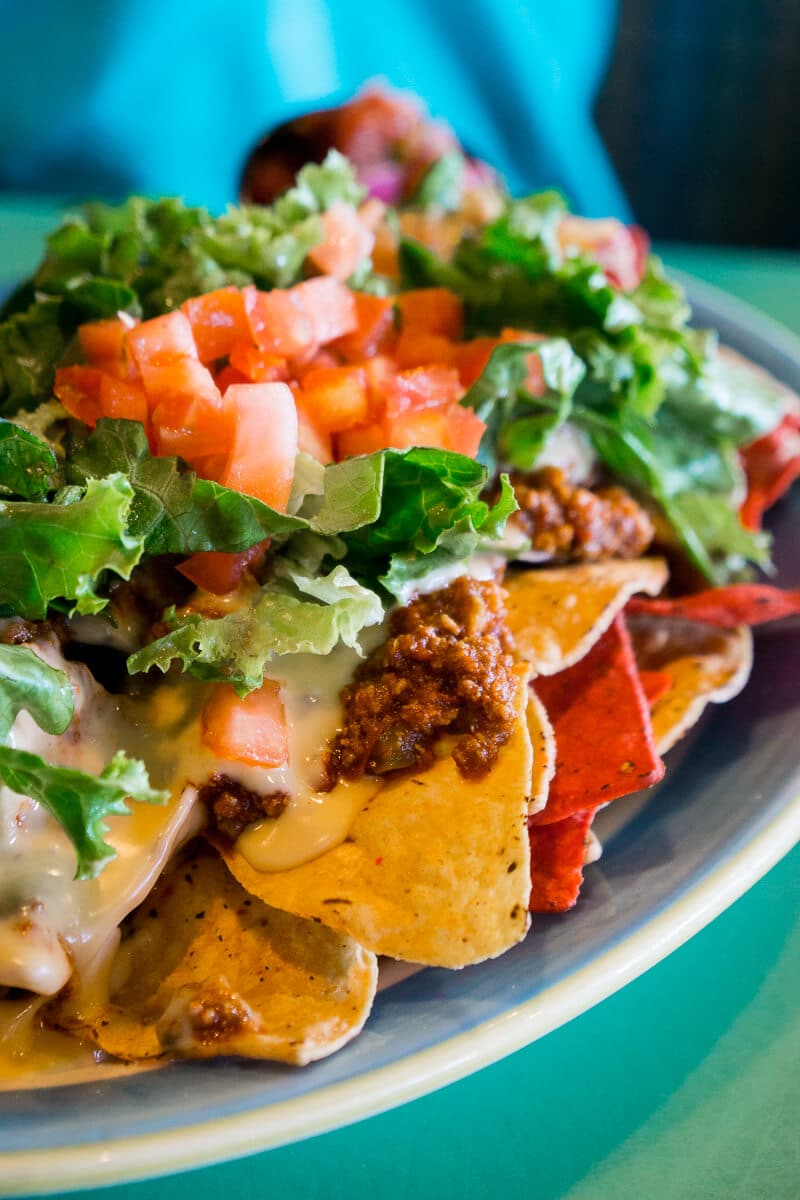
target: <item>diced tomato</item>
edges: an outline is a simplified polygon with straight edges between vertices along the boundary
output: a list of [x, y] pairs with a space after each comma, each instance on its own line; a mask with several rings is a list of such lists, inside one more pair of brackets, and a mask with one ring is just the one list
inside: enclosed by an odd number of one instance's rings
[[629, 228], [614, 218], [595, 220], [568, 215], [559, 224], [557, 234], [559, 242], [564, 250], [575, 249], [588, 253], [597, 259], [603, 267], [611, 284], [625, 291], [631, 290], [637, 286], [643, 277], [649, 246], [643, 233], [638, 227]]
[[144, 382], [150, 408], [157, 454], [181, 455], [199, 470], [198, 459], [211, 455], [226, 454], [233, 438], [233, 413], [231, 407], [223, 398], [208, 369], [196, 360], [178, 359], [168, 365], [158, 367], [147, 365], [144, 369]]
[[428, 409], [402, 411], [385, 421], [386, 437], [385, 445], [400, 449], [416, 446], [438, 447], [444, 449], [451, 449], [448, 422], [450, 413], [440, 408], [426, 408]]
[[289, 372], [286, 360], [283, 356], [261, 350], [249, 338], [236, 342], [230, 350], [230, 365], [244, 377], [237, 382], [262, 382], [289, 381]]
[[249, 336], [249, 328], [243, 295], [238, 288], [230, 286], [219, 289], [185, 301], [181, 307], [189, 322], [201, 362], [207, 363], [228, 355], [234, 343]]
[[216, 595], [228, 594], [237, 587], [245, 570], [257, 566], [263, 559], [269, 540], [267, 539], [240, 553], [228, 553], [213, 551], [196, 553], [177, 566], [177, 570], [198, 587]]
[[385, 341], [394, 333], [394, 303], [391, 298], [374, 296], [356, 291], [353, 295], [356, 319], [356, 328], [351, 332], [338, 338], [332, 343], [332, 347], [347, 360], [353, 361], [372, 356], [382, 348]]
[[285, 512], [290, 494], [298, 445], [298, 421], [295, 400], [289, 387], [283, 382], [233, 385], [226, 392], [225, 399], [234, 413], [234, 428], [232, 446], [220, 482], [233, 489], [254, 496], [280, 512]]
[[147, 427], [148, 423], [148, 404], [143, 388], [138, 384], [119, 379], [110, 374], [103, 374], [100, 385], [100, 405], [103, 416], [138, 421]]
[[357, 315], [354, 294], [335, 278], [317, 277], [298, 284], [291, 290], [296, 303], [300, 304], [311, 320], [315, 341], [321, 345], [352, 332], [357, 328]]
[[364, 372], [367, 384], [368, 392], [369, 411], [371, 416], [378, 416], [383, 412], [385, 392], [390, 382], [397, 373], [396, 363], [387, 355], [378, 354], [363, 361], [360, 365]]
[[288, 358], [313, 353], [318, 347], [311, 318], [300, 298], [295, 295], [296, 289], [286, 290], [275, 289], [265, 293], [248, 286], [244, 291], [245, 303], [252, 337], [258, 347], [267, 353]]
[[380, 225], [384, 219], [387, 211], [387, 205], [381, 200], [374, 196], [371, 196], [359, 206], [357, 213], [359, 220], [364, 227], [374, 232]]
[[126, 315], [125, 319], [120, 317], [97, 321], [79, 326], [78, 335], [83, 353], [87, 360], [93, 364], [115, 360], [121, 360], [124, 356], [126, 335], [129, 329], [136, 325], [135, 319]]
[[401, 315], [402, 330], [410, 332], [439, 335], [454, 340], [460, 338], [463, 330], [463, 303], [455, 294], [444, 288], [427, 288], [413, 290], [402, 293], [396, 297], [396, 303]]
[[254, 382], [251, 378], [228, 363], [218, 371], [214, 377], [217, 387], [222, 394], [233, 384]]
[[471, 408], [455, 403], [446, 413], [448, 424], [449, 449], [469, 457], [476, 457], [486, 425]]
[[268, 680], [258, 689], [241, 698], [237, 696], [233, 688], [227, 684], [215, 685], [204, 707], [202, 715], [202, 741], [219, 758], [255, 766], [274, 767], [285, 765], [289, 758], [288, 735], [285, 714], [278, 683]]
[[311, 456], [324, 465], [334, 462], [333, 445], [331, 435], [318, 428], [310, 414], [306, 410], [302, 402], [302, 393], [299, 389], [296, 396], [297, 406], [298, 428], [298, 450]]
[[384, 388], [385, 410], [387, 417], [391, 419], [409, 410], [415, 411], [426, 408], [444, 408], [461, 399], [463, 390], [457, 370], [444, 366], [435, 365], [400, 371], [393, 378], [388, 380]]
[[177, 358], [198, 358], [197, 351], [191, 326], [185, 314], [176, 310], [141, 323], [127, 332], [125, 340], [127, 348], [140, 372], [148, 365], [165, 365]]
[[334, 442], [337, 460], [368, 454], [386, 448], [388, 444], [386, 431], [382, 423], [374, 422], [336, 435]]
[[404, 369], [434, 365], [434, 364], [449, 365], [456, 363], [457, 351], [456, 345], [447, 338], [437, 334], [431, 334], [404, 330], [397, 339], [394, 354], [398, 367]]
[[100, 397], [103, 372], [97, 368], [76, 365], [58, 368], [55, 376], [54, 393], [70, 415], [93, 427], [103, 414]]
[[368, 416], [368, 398], [366, 380], [363, 370], [358, 367], [319, 367], [306, 374], [302, 383], [303, 405], [320, 431], [331, 433], [343, 431], [364, 423]]
[[462, 384], [466, 387], [471, 387], [480, 376], [485, 368], [494, 349], [500, 344], [498, 338], [483, 336], [469, 340], [458, 345], [456, 351], [456, 360]]
[[324, 233], [323, 241], [311, 250], [308, 257], [314, 266], [324, 274], [330, 275], [340, 280], [345, 280], [351, 276], [365, 257], [371, 253], [375, 239], [374, 234], [362, 223], [354, 209], [344, 201], [336, 201], [321, 217]]
[[341, 365], [336, 355], [325, 349], [320, 349], [309, 360], [301, 362], [295, 361], [290, 364], [292, 374], [295, 380], [302, 383], [306, 376], [320, 368], [337, 368]]

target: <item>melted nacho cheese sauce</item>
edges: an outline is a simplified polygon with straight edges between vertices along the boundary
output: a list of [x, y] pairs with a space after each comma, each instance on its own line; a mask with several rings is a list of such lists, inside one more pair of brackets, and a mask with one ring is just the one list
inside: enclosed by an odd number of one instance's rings
[[[277, 871], [301, 864], [343, 841], [357, 811], [379, 786], [375, 780], [361, 780], [327, 793], [319, 792], [324, 751], [340, 720], [339, 694], [361, 660], [356, 652], [340, 645], [329, 656], [295, 655], [273, 660], [269, 676], [280, 682], [289, 731], [289, 764], [271, 770], [218, 760], [201, 741], [200, 717], [208, 686], [184, 677], [132, 696], [110, 696], [97, 686], [84, 666], [65, 662], [55, 641], [42, 641], [31, 647], [51, 664], [68, 672], [75, 695], [75, 719], [62, 737], [47, 736], [24, 711], [12, 729], [11, 742], [58, 764], [98, 773], [118, 749], [145, 760], [153, 786], [168, 790], [171, 798], [165, 807], [132, 802], [129, 815], [109, 817], [107, 840], [118, 853], [93, 880], [75, 880], [76, 853], [60, 824], [33, 800], [0, 787], [0, 1085], [18, 1086], [21, 1076], [94, 1064], [95, 1054], [71, 1037], [43, 1029], [39, 1017], [42, 998], [59, 992], [76, 966], [88, 984], [101, 992], [106, 988], [105, 966], [117, 948], [119, 922], [144, 899], [177, 847], [200, 830], [206, 815], [197, 801], [197, 788], [219, 770], [259, 793], [285, 792], [292, 798], [282, 816], [249, 827], [239, 841], [244, 855], [260, 870]], [[3, 989], [26, 989], [24, 999], [3, 998]], [[383, 635], [379, 628], [372, 633], [376, 644]]]

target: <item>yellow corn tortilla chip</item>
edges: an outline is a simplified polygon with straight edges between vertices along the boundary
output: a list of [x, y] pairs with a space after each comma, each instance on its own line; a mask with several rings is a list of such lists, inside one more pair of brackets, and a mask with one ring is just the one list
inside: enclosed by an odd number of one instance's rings
[[527, 669], [518, 669], [517, 726], [490, 773], [477, 781], [463, 778], [451, 757], [444, 758], [423, 773], [386, 782], [358, 812], [344, 842], [310, 862], [287, 871], [264, 873], [253, 868], [238, 849], [217, 843], [234, 875], [249, 892], [273, 906], [323, 923], [352, 937], [375, 953], [422, 964], [456, 968], [497, 956], [524, 938], [528, 925], [527, 907], [530, 890], [530, 857], [527, 830], [528, 798], [532, 775], [532, 751], [525, 718], [527, 699]]
[[528, 701], [526, 713], [528, 731], [532, 746], [533, 756], [533, 763], [529, 799], [528, 814], [533, 815], [545, 808], [547, 802], [549, 787], [555, 772], [556, 760], [555, 733], [544, 706], [533, 690], [529, 688]]
[[656, 701], [651, 711], [654, 736], [659, 753], [664, 754], [697, 722], [709, 702], [722, 703], [734, 697], [746, 684], [752, 665], [752, 633], [745, 625], [729, 631], [675, 617], [666, 617], [647, 614], [632, 614], [628, 620], [638, 666], [644, 670], [662, 671], [669, 675], [671, 682], [670, 690]]
[[668, 572], [663, 559], [643, 558], [635, 561], [619, 560], [554, 568], [510, 571], [503, 582], [508, 594], [507, 623], [515, 639], [519, 655], [530, 663], [534, 674], [548, 675], [557, 673], [582, 659], [605, 632], [634, 593], [658, 594], [666, 583]]
[[377, 986], [377, 958], [346, 936], [286, 912], [272, 909], [245, 892], [212, 849], [201, 842], [188, 850], [161, 879], [145, 903], [123, 926], [123, 939], [110, 965], [110, 1000], [96, 997], [97, 985], [82, 990], [77, 976], [48, 1007], [45, 1020], [126, 1061], [163, 1056], [208, 1057], [233, 1054], [303, 1065], [336, 1051], [360, 1031], [370, 1011]]

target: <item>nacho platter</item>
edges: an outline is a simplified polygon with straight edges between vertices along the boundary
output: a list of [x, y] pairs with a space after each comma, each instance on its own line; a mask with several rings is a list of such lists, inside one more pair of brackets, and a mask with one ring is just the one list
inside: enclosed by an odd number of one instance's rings
[[[787, 836], [788, 827], [786, 822], [781, 819], [779, 811], [775, 813], [770, 814], [777, 817], [774, 828], [770, 829], [769, 822], [770, 812], [768, 807], [762, 815], [765, 823], [765, 828], [766, 846], [758, 837], [753, 841], [752, 846], [753, 855], [750, 868], [751, 872], [750, 878], [753, 878], [752, 872], [757, 869], [755, 865], [756, 861], [763, 863], [770, 854], [774, 854], [778, 852], [776, 849], [780, 842], [781, 838]], [[540, 998], [542, 1007], [541, 1011], [546, 1014], [549, 1010], [549, 1017], [545, 1016], [544, 1021], [544, 1026], [541, 1022], [541, 1016], [532, 1021], [530, 1014], [526, 1020], [522, 1021], [519, 1027], [520, 1029], [525, 1028], [526, 1032], [525, 1036], [527, 1040], [531, 1035], [535, 1036], [539, 1032], [543, 1032], [549, 1019], [551, 1025], [556, 1022], [555, 1013], [554, 1008], [548, 1009], [548, 1001], [551, 991], [552, 977], [548, 982], [548, 979], [539, 974], [537, 979], [537, 970], [533, 969], [531, 976], [531, 980], [534, 988], [530, 995], [536, 995], [538, 990], [538, 994]], [[403, 997], [410, 992], [414, 995], [421, 997], [423, 1004], [425, 1001], [425, 975], [421, 976], [416, 976], [412, 979], [398, 985], [390, 990], [384, 999], [379, 996], [376, 1015], [380, 1020], [383, 1009], [390, 1009], [397, 1004], [403, 1005]], [[603, 987], [607, 987], [607, 983], [599, 983], [595, 978], [594, 985], [590, 984], [587, 991], [582, 991], [580, 981], [576, 979], [574, 982], [577, 984], [574, 1001], [575, 1007], [571, 1009], [568, 1003], [561, 1011], [561, 1016], [556, 1019], [559, 1020], [564, 1019], [564, 1014], [569, 1015], [571, 1011], [577, 1011], [593, 998], [597, 999], [602, 992]], [[531, 943], [530, 937], [527, 942], [522, 946], [508, 954], [494, 963], [488, 964], [483, 964], [480, 969], [481, 972], [485, 971], [490, 972], [493, 977], [497, 968], [502, 975], [508, 969], [513, 969], [513, 965], [519, 961], [524, 955], [527, 960], [527, 954], [528, 948]], [[696, 919], [700, 920], [703, 911], [710, 916], [710, 908], [716, 903], [720, 903], [721, 897], [730, 894], [730, 884], [720, 887], [718, 880], [712, 890], [713, 894], [716, 899], [710, 900], [707, 895], [705, 902], [705, 911], [701, 904], [697, 910]], [[323, 1073], [331, 1071], [331, 1064], [325, 1064], [323, 1067], [314, 1067], [315, 1079], [314, 1088], [316, 1091], [317, 1086], [324, 1087], [331, 1077], [335, 1079], [337, 1074], [335, 1069], [327, 1081]], [[484, 995], [482, 1014], [476, 1018], [479, 1022], [484, 1018], [502, 1011], [502, 1007], [500, 1008], [493, 1007], [493, 1001], [489, 999]], [[278, 1139], [288, 1136], [293, 1136], [290, 1127], [292, 1116], [289, 1106], [284, 1106], [284, 1114], [283, 1118], [278, 1119], [276, 1113], [276, 1119], [284, 1121], [284, 1133], [276, 1135]], [[358, 1043], [349, 1049], [346, 1054], [352, 1057], [357, 1057], [364, 1052], [360, 1050], [362, 1043], [366, 1042], [368, 1050], [369, 1048], [369, 1026], [367, 1031], [362, 1037], [362, 1041]], [[691, 874], [692, 868], [697, 868], [697, 857], [693, 854], [689, 854], [685, 865], [688, 871], [684, 881], [691, 880], [692, 876]], [[223, 1075], [231, 1068], [235, 1076], [237, 1069], [231, 1064], [220, 1064], [214, 1069], [218, 1071], [218, 1075], [212, 1075], [211, 1078], [217, 1078], [221, 1080]], [[609, 878], [613, 878], [614, 874], [613, 869], [608, 868], [608, 858], [606, 857], [602, 868], [597, 868], [601, 873], [599, 877], [602, 880]], [[454, 977], [452, 981], [448, 980], [447, 986], [448, 988], [477, 974], [477, 970], [471, 970], [467, 975], [461, 974]], [[128, 1084], [124, 1081], [108, 1081], [110, 1083], [101, 1085], [104, 1089], [106, 1086], [113, 1087], [121, 1087], [119, 1094], [124, 1096], [125, 1089], [133, 1083], [133, 1079]], [[591, 882], [592, 878], [598, 878], [592, 873], [590, 873], [589, 880], [589, 888], [588, 897], [589, 903], [587, 907], [590, 913], [595, 901], [595, 897]], [[503, 1052], [500, 1041], [495, 1043], [495, 1050], [483, 1051], [484, 1056], [483, 1061], [486, 1061], [490, 1057]], [[553, 936], [551, 928], [547, 921], [545, 920], [540, 932], [540, 937], [546, 939]], [[380, 1073], [381, 1067], [381, 1055], [377, 1054], [370, 1065], [370, 1069]], [[240, 1141], [237, 1145], [234, 1140], [228, 1143], [228, 1152], [244, 1148], [245, 1142]], [[195, 1064], [187, 1068], [189, 1071], [193, 1071], [197, 1073], [194, 1077], [199, 1079], [199, 1073], [206, 1069], [200, 1064]], [[167, 1078], [172, 1075], [177, 1071], [183, 1071], [187, 1069], [183, 1067], [171, 1067], [163, 1074]], [[410, 1094], [407, 1092], [403, 1093], [402, 1087], [398, 1083], [398, 1087], [393, 1096], [394, 1100], [400, 1099], [405, 1094]], [[630, 944], [625, 954], [634, 956], [627, 960], [632, 963], [635, 959], [634, 949], [635, 949], [634, 943]], [[640, 950], [638, 962], [639, 962], [639, 969], [646, 965], [647, 958], [647, 954], [642, 955]], [[775, 638], [776, 641], [787, 637], [791, 638], [791, 634], [771, 634], [769, 638]], [[246, 1121], [240, 1126], [240, 1136], [246, 1139], [249, 1136], [246, 1132]], [[519, 1044], [513, 1041], [513, 1037], [519, 1036], [515, 1034], [509, 1042], [503, 1042], [504, 1049], [508, 1049], [513, 1044]], [[705, 871], [711, 868], [714, 860], [713, 855], [708, 860], [703, 869]], [[270, 1137], [274, 1142], [275, 1138], [268, 1134], [266, 1141], [263, 1135], [260, 1139], [260, 1144], [268, 1144]], [[748, 878], [747, 869], [744, 869], [739, 880], [735, 886], [739, 887], [740, 880]], [[768, 361], [768, 355], [763, 353], [757, 357], [760, 357], [762, 362]], [[583, 950], [591, 946], [591, 935], [588, 942], [583, 942]], [[124, 1148], [120, 1148], [120, 1158], [116, 1161], [121, 1162], [125, 1154]], [[210, 1156], [216, 1156], [220, 1151], [218, 1146], [217, 1151], [210, 1150], [208, 1152]], [[477, 1065], [481, 1057], [472, 1057], [472, 1065]], [[437, 1078], [439, 1082], [443, 1082], [447, 1076], [441, 1073]], [[392, 1102], [391, 1098], [386, 1101], [377, 1101], [376, 1108], [386, 1102]], [[440, 977], [440, 973], [436, 973], [437, 977], [437, 987], [441, 988]], [[343, 1094], [340, 1092], [338, 1101], [333, 1101], [336, 1103], [341, 1103]], [[669, 780], [666, 785], [662, 785], [662, 791], [669, 788]], [[659, 820], [664, 819], [664, 814], [659, 810]], [[655, 793], [651, 796], [651, 800], [656, 799], [659, 793]], [[730, 833], [729, 822], [726, 831], [726, 838]], [[469, 993], [472, 989], [470, 984], [465, 984]], [[658, 895], [658, 888], [654, 888], [653, 896]], [[668, 940], [662, 944], [662, 949], [668, 946]], [[419, 1061], [416, 1067], [424, 1069], [423, 1065]], [[347, 1114], [346, 1103], [341, 1112]], [[223, 1128], [224, 1122], [220, 1122], [219, 1126], [220, 1132]], [[573, 955], [572, 962], [572, 966], [575, 966], [576, 960]], [[304, 1085], [300, 1084], [300, 1091], [306, 1090]], [[591, 926], [591, 916], [584, 919], [587, 920]], [[478, 988], [479, 997], [482, 991], [482, 986]], [[451, 1036], [455, 1031], [451, 1029], [450, 1035], [446, 1034], [444, 1036]], [[596, 944], [594, 948], [596, 954], [599, 948]], [[619, 846], [622, 842], [618, 839], [616, 844]], [[555, 992], [553, 995], [553, 1004], [555, 1004]], [[355, 1070], [361, 1070], [356, 1063]], [[592, 985], [595, 989], [599, 989], [592, 993]], [[321, 1073], [323, 1074], [323, 1079], [318, 1079]], [[63, 1185], [63, 1175], [59, 1182]], [[610, 965], [608, 962], [605, 964], [607, 969]], [[526, 965], [530, 968], [529, 960]], [[582, 931], [586, 932], [585, 925]], [[773, 778], [776, 785], [778, 781]], [[108, 1133], [108, 1127], [106, 1126], [106, 1133]], [[13, 1181], [13, 1176], [8, 1177]], [[569, 953], [566, 960], [569, 961]], [[496, 978], [495, 983], [500, 982]], [[562, 991], [558, 995], [563, 996]], [[228, 1133], [232, 1132], [229, 1127]], [[743, 816], [741, 812], [737, 815]], [[621, 835], [623, 838], [628, 835]], [[563, 927], [566, 928], [566, 921]], [[362, 1064], [366, 1061], [362, 1059]], [[157, 1077], [153, 1075], [153, 1080]], [[351, 1111], [350, 1115], [355, 1115]], [[173, 1159], [173, 1163], [178, 1161]], [[543, 945], [542, 941], [538, 944]], [[772, 847], [768, 850], [766, 847]], [[669, 892], [664, 894], [668, 896]], [[478, 1008], [480, 1011], [480, 1002]], [[407, 1083], [406, 1086], [412, 1086]], [[266, 1125], [261, 1128], [267, 1128]], [[254, 1143], [248, 1143], [252, 1146]], [[726, 782], [730, 783], [730, 779]], [[616, 843], [612, 842], [612, 846]], [[573, 944], [573, 952], [575, 947]], [[591, 927], [589, 933], [591, 934]], [[358, 1053], [356, 1053], [358, 1046]]]

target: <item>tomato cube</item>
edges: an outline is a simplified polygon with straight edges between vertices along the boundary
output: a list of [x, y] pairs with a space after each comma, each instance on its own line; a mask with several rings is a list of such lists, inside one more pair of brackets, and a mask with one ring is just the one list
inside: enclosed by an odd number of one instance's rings
[[148, 404], [143, 388], [138, 384], [119, 379], [110, 374], [103, 374], [100, 385], [100, 405], [103, 416], [138, 421], [147, 427], [148, 421]]
[[268, 680], [258, 689], [241, 698], [237, 696], [233, 688], [227, 684], [215, 684], [203, 709], [201, 725], [201, 736], [205, 745], [221, 758], [254, 766], [275, 767], [287, 764], [289, 756], [287, 724], [278, 682]]
[[332, 347], [348, 361], [356, 361], [376, 354], [392, 336], [394, 331], [394, 303], [391, 298], [374, 296], [364, 293], [354, 292], [353, 296], [357, 328], [332, 342]]
[[198, 358], [197, 351], [191, 326], [185, 314], [179, 311], [173, 311], [141, 323], [128, 331], [125, 340], [126, 346], [140, 372], [148, 365], [164, 365], [177, 358]]
[[332, 433], [349, 429], [365, 422], [368, 415], [368, 401], [366, 379], [363, 370], [357, 367], [319, 367], [309, 372], [303, 379], [302, 388], [303, 405], [320, 431]]
[[247, 287], [244, 291], [246, 309], [252, 338], [262, 351], [287, 358], [314, 352], [318, 346], [311, 318], [294, 289], [288, 290], [275, 289], [270, 292], [263, 292]]
[[284, 383], [271, 383], [231, 385], [225, 395], [225, 400], [231, 407], [234, 417], [232, 446], [220, 482], [233, 489], [254, 496], [280, 512], [285, 512], [291, 491], [298, 440], [298, 421], [295, 401], [290, 388]]
[[58, 368], [55, 375], [54, 392], [56, 396], [70, 415], [92, 427], [103, 414], [100, 397], [100, 391], [104, 373], [99, 368], [76, 365]]
[[222, 288], [188, 300], [180, 307], [190, 323], [200, 362], [207, 363], [228, 355], [233, 344], [249, 335], [249, 327], [244, 299], [240, 290], [233, 286]]
[[346, 458], [369, 454], [385, 448], [389, 445], [386, 430], [382, 423], [375, 422], [337, 434], [334, 439], [335, 455], [337, 462]]
[[78, 335], [83, 354], [91, 364], [123, 359], [125, 352], [125, 341], [128, 331], [136, 325], [135, 319], [124, 314], [122, 316], [94, 322], [79, 326]]
[[385, 385], [384, 394], [386, 416], [391, 419], [405, 412], [428, 408], [444, 408], [461, 399], [463, 390], [457, 370], [444, 366], [434, 365], [401, 371]]
[[397, 296], [396, 303], [400, 313], [402, 329], [407, 332], [434, 334], [455, 340], [461, 337], [463, 326], [463, 303], [455, 294], [444, 288], [426, 288], [407, 291]]
[[308, 257], [314, 266], [324, 274], [330, 275], [340, 280], [347, 280], [372, 251], [375, 239], [374, 234], [362, 223], [354, 209], [344, 201], [336, 201], [321, 217], [324, 233], [323, 241], [311, 250]]
[[315, 340], [322, 345], [354, 331], [357, 326], [357, 315], [354, 294], [335, 278], [317, 277], [296, 285], [292, 290], [292, 295], [308, 315], [312, 325]]

